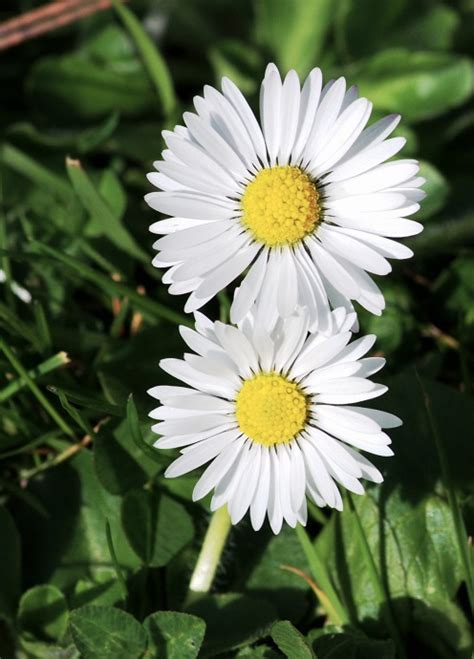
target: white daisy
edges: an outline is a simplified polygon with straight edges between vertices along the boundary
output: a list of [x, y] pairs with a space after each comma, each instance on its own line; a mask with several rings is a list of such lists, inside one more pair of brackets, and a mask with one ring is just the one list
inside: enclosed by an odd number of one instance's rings
[[239, 327], [211, 321], [200, 313], [196, 313], [196, 331], [181, 326], [181, 335], [193, 352], [185, 354], [184, 359], [163, 359], [161, 368], [187, 386], [156, 386], [148, 392], [163, 404], [149, 414], [158, 421], [152, 429], [161, 436], [154, 446], [164, 449], [181, 448], [181, 455], [166, 471], [166, 477], [177, 477], [209, 463], [194, 488], [193, 499], [198, 500], [213, 491], [211, 510], [227, 505], [233, 524], [239, 522], [250, 508], [251, 525], [258, 531], [267, 515], [273, 532], [278, 534], [284, 520], [293, 527], [299, 522], [305, 525], [307, 516], [306, 495], [318, 505], [342, 509], [342, 502], [337, 483], [358, 494], [365, 492], [359, 478], [381, 483], [382, 475], [358, 450], [384, 456], [392, 455], [389, 437], [381, 430], [399, 425], [401, 420], [389, 413], [352, 405], [382, 395], [388, 388], [366, 379], [383, 366], [385, 360], [380, 358], [361, 358], [373, 345], [376, 336], [365, 336], [349, 344], [354, 316], [339, 308], [331, 313], [332, 335], [308, 334], [309, 318], [306, 310], [299, 310], [288, 318], [279, 320], [270, 332], [256, 322], [252, 311]]
[[172, 294], [191, 293], [184, 309], [188, 312], [198, 309], [241, 274], [247, 272], [231, 310], [231, 320], [238, 323], [257, 300], [264, 296], [286, 318], [298, 305], [309, 308], [311, 329], [324, 331], [329, 315], [329, 304], [335, 307], [354, 299], [375, 315], [384, 309], [384, 297], [367, 272], [383, 276], [392, 270], [387, 258], [404, 259], [413, 255], [410, 249], [391, 239], [413, 235], [422, 230], [421, 224], [405, 218], [417, 211], [423, 195], [416, 159], [389, 161], [406, 143], [403, 137], [388, 138], [401, 118], [392, 114], [366, 128], [373, 107], [367, 99], [359, 98], [355, 86], [347, 90], [344, 77], [329, 82], [323, 87], [320, 69], [313, 69], [301, 89], [296, 71], [290, 71], [282, 84], [277, 67], [269, 64], [261, 88], [260, 103], [261, 127], [239, 89], [227, 77], [222, 79], [222, 93], [206, 85], [203, 97], [194, 98], [196, 113], [185, 112], [183, 125], [162, 133], [168, 148], [162, 154], [163, 160], [153, 163], [158, 171], [148, 175], [150, 182], [162, 190], [145, 196], [149, 206], [171, 217], [151, 224], [150, 231], [165, 235], [153, 244], [158, 251], [153, 265], [169, 268], [163, 279]]

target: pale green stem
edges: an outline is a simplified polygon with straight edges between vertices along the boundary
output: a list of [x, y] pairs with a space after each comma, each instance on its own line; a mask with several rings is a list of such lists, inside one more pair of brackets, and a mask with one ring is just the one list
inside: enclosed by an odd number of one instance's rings
[[[46, 374], [68, 363], [69, 359], [66, 353], [62, 351], [53, 356], [27, 372], [31, 380], [34, 380], [41, 376]], [[4, 388], [0, 390], [0, 402], [3, 402], [27, 385], [27, 381], [20, 376], [20, 377], [13, 381]]]
[[197, 596], [206, 594], [211, 588], [231, 526], [231, 520], [226, 506], [224, 506], [213, 513], [190, 582], [188, 594], [188, 602], [195, 600]]

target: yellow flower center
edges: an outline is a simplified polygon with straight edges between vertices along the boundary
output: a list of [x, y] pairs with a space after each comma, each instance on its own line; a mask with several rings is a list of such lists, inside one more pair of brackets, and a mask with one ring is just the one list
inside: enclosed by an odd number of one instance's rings
[[243, 223], [251, 232], [257, 241], [271, 247], [296, 244], [314, 230], [320, 218], [319, 194], [314, 183], [310, 180], [309, 176], [296, 166], [276, 166], [261, 170], [247, 186], [241, 201], [243, 212]]
[[278, 444], [289, 442], [304, 428], [307, 416], [307, 400], [305, 395], [299, 388], [297, 384], [278, 374], [270, 373], [261, 373], [250, 379], [245, 381], [237, 396], [236, 403], [236, 415], [239, 426], [243, 433], [256, 442], [268, 447]]

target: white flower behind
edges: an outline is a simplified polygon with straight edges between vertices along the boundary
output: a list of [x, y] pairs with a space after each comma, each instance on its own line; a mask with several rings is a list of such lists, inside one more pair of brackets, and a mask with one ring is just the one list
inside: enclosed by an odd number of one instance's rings
[[322, 86], [321, 70], [313, 69], [301, 89], [296, 71], [290, 71], [282, 83], [277, 67], [268, 65], [261, 89], [260, 107], [261, 127], [240, 90], [227, 77], [222, 80], [222, 93], [206, 85], [203, 97], [194, 98], [196, 113], [184, 113], [185, 125], [163, 133], [167, 147], [148, 179], [163, 191], [149, 193], [145, 198], [151, 207], [171, 217], [153, 224], [150, 231], [165, 235], [153, 244], [158, 251], [153, 265], [169, 268], [163, 279], [172, 294], [191, 293], [184, 309], [188, 312], [196, 310], [243, 273], [245, 277], [232, 306], [231, 321], [239, 323], [257, 300], [277, 309], [286, 318], [299, 306], [308, 308], [311, 331], [327, 331], [331, 307], [348, 306], [353, 299], [374, 314], [381, 314], [385, 299], [369, 274], [386, 275], [391, 269], [388, 259], [406, 259], [413, 255], [410, 249], [393, 239], [413, 235], [422, 230], [422, 225], [406, 218], [416, 212], [424, 195], [416, 159], [390, 160], [406, 143], [403, 137], [388, 138], [399, 122], [399, 115], [390, 115], [367, 127], [372, 105], [366, 98], [359, 98], [355, 86], [347, 89], [344, 77]]
[[278, 534], [285, 520], [292, 528], [299, 522], [305, 525], [307, 516], [306, 497], [310, 497], [317, 505], [343, 509], [338, 484], [357, 494], [365, 492], [360, 479], [381, 483], [382, 475], [358, 450], [386, 457], [392, 455], [389, 438], [381, 429], [398, 426], [402, 422], [392, 414], [354, 405], [381, 395], [388, 389], [367, 379], [385, 364], [382, 358], [363, 358], [375, 342], [375, 336], [366, 336], [350, 342], [355, 315], [339, 308], [331, 313], [331, 335], [310, 334], [308, 312], [300, 309], [290, 317], [278, 320], [270, 330], [255, 321], [253, 310], [238, 327], [212, 321], [196, 312], [196, 331], [181, 326], [181, 335], [193, 352], [184, 354], [184, 359], [163, 359], [160, 366], [186, 386], [156, 386], [148, 392], [162, 403], [149, 415], [158, 421], [152, 429], [162, 437], [154, 445], [161, 449], [180, 448], [181, 454], [166, 471], [166, 477], [177, 477], [208, 464], [194, 489], [193, 499], [198, 500], [213, 491], [211, 510], [227, 505], [233, 524], [238, 523], [249, 510], [252, 527], [258, 531], [267, 516], [273, 532]]

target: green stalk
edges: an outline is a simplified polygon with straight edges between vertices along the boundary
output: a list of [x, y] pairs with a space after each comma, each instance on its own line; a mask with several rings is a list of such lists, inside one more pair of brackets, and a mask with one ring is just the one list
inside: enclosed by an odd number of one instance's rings
[[62, 431], [70, 437], [74, 437], [74, 433], [71, 427], [69, 426], [52, 406], [38, 387], [32, 378], [23, 366], [11, 349], [0, 338], [0, 348], [12, 366], [31, 391], [41, 405]]
[[474, 613], [474, 596], [473, 573], [470, 554], [470, 548], [469, 541], [456, 492], [448, 463], [439, 431], [432, 411], [430, 398], [417, 371], [416, 375], [420, 388], [428, 421], [435, 445], [440, 465], [443, 482], [446, 490], [448, 501], [450, 507], [464, 570], [464, 577], [468, 594], [469, 601], [472, 613]]
[[314, 580], [317, 586], [325, 593], [328, 602], [326, 606], [328, 616], [332, 623], [339, 625], [350, 623], [349, 617], [336, 592], [333, 586], [328, 573], [323, 563], [320, 559], [304, 527], [299, 524], [295, 528], [296, 533], [306, 557]]
[[347, 492], [347, 499], [356, 523], [356, 531], [364, 556], [369, 572], [373, 587], [376, 592], [379, 602], [382, 606], [382, 614], [391, 636], [397, 646], [398, 654], [401, 658], [405, 658], [406, 654], [404, 649], [403, 642], [393, 615], [389, 594], [383, 582], [379, 573], [361, 522], [360, 517], [349, 492]]
[[224, 506], [213, 513], [201, 549], [199, 556], [192, 574], [186, 599], [187, 604], [191, 603], [201, 596], [209, 592], [231, 527], [231, 520], [226, 506]]

